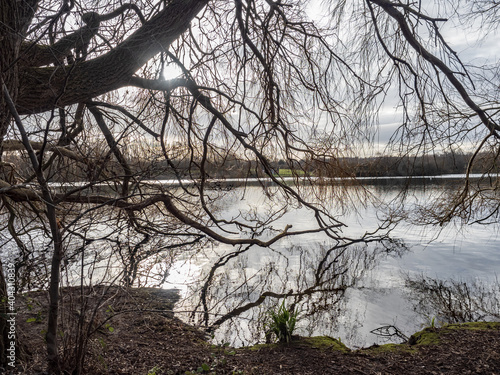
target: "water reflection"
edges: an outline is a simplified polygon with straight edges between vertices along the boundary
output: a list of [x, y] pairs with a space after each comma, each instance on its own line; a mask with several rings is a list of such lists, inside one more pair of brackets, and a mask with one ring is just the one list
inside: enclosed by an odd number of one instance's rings
[[406, 285], [409, 290], [410, 297], [414, 302], [414, 309], [418, 314], [429, 322], [433, 321], [436, 324], [474, 322], [495, 320], [500, 322], [500, 283], [498, 279], [488, 283], [482, 280], [457, 280], [451, 279], [445, 280], [441, 280], [428, 277], [422, 275], [418, 277], [407, 275], [405, 281]]
[[[356, 210], [342, 211], [342, 219], [347, 225], [342, 234], [344, 240], [334, 243], [314, 234], [283, 240], [267, 249], [254, 246], [233, 248], [221, 246], [211, 248], [191, 259], [194, 264], [203, 265], [197, 269], [198, 281], [184, 288], [184, 300], [177, 310], [195, 312], [178, 315], [213, 332], [216, 342], [228, 341], [235, 345], [247, 345], [264, 341], [262, 325], [266, 312], [286, 298], [288, 306], [292, 306], [299, 311], [298, 333], [304, 335], [328, 335], [339, 337], [352, 348], [386, 341], [370, 332], [384, 326], [398, 327], [403, 335], [410, 335], [427, 323], [426, 318], [414, 309], [405, 276], [428, 275], [440, 280], [460, 274], [478, 278], [491, 277], [498, 269], [500, 258], [498, 251], [498, 234], [492, 228], [475, 224], [467, 227], [451, 224], [444, 226], [417, 225], [419, 211], [411, 218], [407, 213], [418, 206], [433, 204], [435, 198], [456, 190], [457, 184], [442, 180], [410, 186], [405, 193], [405, 213], [401, 212], [400, 199], [401, 186], [385, 182], [367, 184], [364, 191], [379, 201], [378, 205], [358, 204]], [[311, 226], [311, 219], [298, 206], [285, 212], [274, 224], [278, 227], [286, 222], [300, 228]], [[240, 211], [240, 205], [252, 204], [255, 214], [259, 211], [258, 193], [247, 187], [244, 200], [234, 198], [226, 207], [230, 216]], [[370, 240], [365, 236], [392, 215], [399, 220], [397, 226], [389, 228], [386, 236]], [[365, 239], [358, 243], [349, 238]], [[335, 202], [330, 202], [329, 206], [335, 208]]]
[[347, 302], [346, 291], [355, 286], [366, 273], [375, 267], [379, 260], [389, 255], [398, 257], [408, 249], [401, 241], [394, 241], [387, 238], [382, 240], [356, 240], [339, 243], [312, 243], [305, 245], [290, 244], [279, 248], [240, 247], [219, 257], [207, 271], [202, 284], [198, 286], [192, 285], [183, 306], [178, 306], [178, 310], [188, 310], [190, 306], [195, 306], [193, 311], [189, 316], [190, 322], [204, 326], [210, 332], [215, 332], [217, 339], [221, 341], [228, 341], [235, 345], [245, 345], [264, 341], [263, 321], [267, 311], [286, 299], [289, 307], [299, 313], [298, 329], [300, 334], [308, 335], [318, 330], [332, 332], [336, 331]]
[[[295, 237], [283, 238], [268, 248], [251, 245], [233, 246], [215, 243], [196, 231], [188, 231], [176, 221], [165, 216], [161, 207], [151, 207], [124, 221], [120, 210], [72, 212], [65, 218], [68, 263], [64, 265], [65, 285], [73, 285], [81, 279], [97, 282], [121, 282], [137, 286], [157, 286], [181, 288], [183, 302], [177, 305], [178, 315], [212, 332], [218, 342], [229, 341], [234, 345], [247, 345], [264, 341], [263, 321], [266, 311], [285, 300], [299, 312], [298, 333], [302, 335], [327, 335], [339, 337], [350, 347], [369, 345], [381, 339], [369, 332], [383, 326], [397, 327], [407, 336], [428, 323], [428, 316], [447, 316], [443, 309], [429, 302], [441, 294], [455, 301], [457, 294], [486, 295], [476, 289], [464, 290], [450, 284], [439, 284], [440, 280], [453, 279], [457, 275], [484, 282], [499, 270], [498, 234], [491, 226], [473, 225], [465, 227], [450, 223], [446, 226], [421, 225], [425, 206], [433, 206], [437, 198], [454, 195], [458, 185], [445, 180], [421, 181], [402, 189], [403, 180], [365, 181], [366, 185], [336, 186], [321, 194], [306, 186], [300, 187], [302, 195], [314, 203], [320, 201], [321, 208], [346, 225], [334, 228], [336, 240], [323, 233], [311, 232]], [[229, 227], [239, 233], [223, 232], [229, 237], [243, 234], [266, 239], [274, 236], [290, 224], [298, 231], [311, 230], [319, 225], [314, 212], [286, 196], [284, 192], [271, 185], [263, 188], [256, 186], [210, 190], [207, 196], [214, 200], [211, 209], [223, 220], [237, 220]], [[31, 271], [25, 278], [21, 267], [18, 274], [26, 289], [45, 284], [47, 272], [43, 270], [46, 243], [43, 231], [37, 229], [21, 235], [24, 242], [32, 245], [28, 253], [31, 258], [22, 259], [22, 266]], [[474, 319], [488, 314], [495, 317], [493, 304], [486, 310], [472, 309], [463, 317]], [[194, 199], [184, 191], [183, 202], [195, 208]], [[11, 246], [6, 239], [1, 250], [9, 254]], [[33, 273], [33, 264], [39, 265], [41, 277]], [[421, 276], [426, 283], [409, 283], [407, 277], [415, 281]], [[252, 232], [258, 223], [265, 230]], [[412, 301], [419, 301], [419, 309], [413, 308]], [[214, 230], [222, 232], [224, 228], [213, 226]], [[81, 219], [71, 223], [72, 215]], [[409, 293], [417, 291], [426, 298]], [[433, 309], [421, 312], [421, 307]]]

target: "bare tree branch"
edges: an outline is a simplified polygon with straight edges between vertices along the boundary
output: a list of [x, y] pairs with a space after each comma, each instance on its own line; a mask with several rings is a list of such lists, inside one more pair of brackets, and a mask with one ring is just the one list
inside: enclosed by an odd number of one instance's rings
[[[187, 29], [191, 21], [203, 8], [206, 4], [207, 0], [194, 0], [184, 1], [176, 0], [169, 3], [167, 7], [141, 27], [123, 42], [106, 54], [90, 60], [66, 66], [50, 68], [39, 68], [25, 67], [20, 74], [22, 85], [31, 89], [22, 91], [17, 101], [18, 110], [20, 114], [36, 113], [49, 110], [55, 106], [61, 107], [87, 101], [99, 95], [128, 85], [133, 74], [155, 55], [165, 49]], [[82, 85], [83, 81], [91, 84]], [[155, 41], [146, 43], [143, 41]]]

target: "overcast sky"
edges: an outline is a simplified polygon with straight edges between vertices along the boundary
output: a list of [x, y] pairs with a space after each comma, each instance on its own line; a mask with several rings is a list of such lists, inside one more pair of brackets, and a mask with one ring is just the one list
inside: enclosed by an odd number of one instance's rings
[[[465, 26], [456, 15], [443, 15], [444, 11], [443, 2], [432, 0], [422, 0], [422, 12], [434, 17], [444, 17], [449, 20], [439, 24], [441, 32], [447, 42], [452, 49], [457, 52], [464, 65], [483, 66], [481, 65], [496, 63], [500, 57], [500, 38], [498, 38], [498, 31], [492, 30], [488, 33], [481, 29], [478, 22], [472, 26]], [[375, 142], [379, 142], [379, 145], [375, 144], [375, 152], [383, 152], [385, 145], [397, 129], [401, 122], [401, 111], [396, 107], [399, 100], [395, 89], [394, 93], [388, 93], [384, 106], [379, 113], [379, 127], [375, 138]], [[322, 5], [323, 0], [311, 0], [308, 13], [311, 18], [320, 19], [328, 13], [326, 7]]]
[[[449, 20], [440, 24], [442, 33], [451, 48], [457, 52], [462, 61], [466, 65], [474, 65], [479, 66], [497, 61], [500, 57], [500, 39], [497, 32], [490, 32], [487, 36], [481, 35], [479, 27], [465, 27], [456, 16], [448, 17]], [[378, 116], [379, 124], [375, 138], [375, 143], [369, 153], [383, 152], [386, 144], [401, 123], [401, 109], [396, 108], [399, 100], [396, 89], [393, 94], [389, 92], [384, 105]], [[311, 0], [308, 10], [309, 17], [319, 20], [323, 16], [327, 15], [327, 11], [325, 7], [321, 5], [322, 0]], [[441, 17], [444, 15], [438, 14], [440, 3], [433, 0], [422, 0], [422, 11], [432, 16], [437, 16]], [[176, 67], [172, 65], [164, 70], [166, 78], [171, 78], [181, 74], [180, 70]]]

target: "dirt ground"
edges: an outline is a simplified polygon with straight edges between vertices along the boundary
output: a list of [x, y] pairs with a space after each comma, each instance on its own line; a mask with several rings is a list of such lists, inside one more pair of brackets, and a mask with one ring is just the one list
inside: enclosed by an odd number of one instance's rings
[[[173, 318], [171, 311], [175, 297], [170, 291], [150, 289], [129, 290], [113, 289], [105, 292], [94, 290], [88, 304], [90, 313], [94, 306], [101, 306], [96, 311], [93, 324], [83, 326], [86, 332], [92, 332], [88, 344], [83, 374], [134, 374], [153, 375], [176, 374], [414, 374], [500, 374], [500, 323], [453, 326], [426, 331], [413, 336], [407, 344], [382, 346], [351, 351], [332, 338], [297, 338], [288, 345], [262, 345], [251, 348], [216, 347], [207, 343], [205, 334]], [[44, 335], [46, 308], [46, 295], [41, 292], [18, 298], [18, 335], [24, 346], [24, 354], [19, 366], [8, 374], [46, 374]], [[74, 345], [77, 329], [71, 327], [71, 322], [83, 322], [81, 312], [72, 307], [81, 305], [77, 290], [65, 295], [61, 308], [65, 334], [60, 334], [62, 366], [69, 374], [73, 372], [71, 362], [75, 355]]]

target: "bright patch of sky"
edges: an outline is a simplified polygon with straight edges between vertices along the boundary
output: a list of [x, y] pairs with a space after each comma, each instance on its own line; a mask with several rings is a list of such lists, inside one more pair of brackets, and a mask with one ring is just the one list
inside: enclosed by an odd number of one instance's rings
[[169, 63], [171, 64], [166, 65], [163, 70], [163, 75], [166, 80], [177, 78], [182, 76], [182, 72], [178, 65], [173, 63]]

